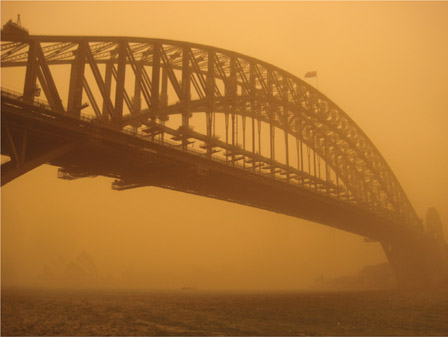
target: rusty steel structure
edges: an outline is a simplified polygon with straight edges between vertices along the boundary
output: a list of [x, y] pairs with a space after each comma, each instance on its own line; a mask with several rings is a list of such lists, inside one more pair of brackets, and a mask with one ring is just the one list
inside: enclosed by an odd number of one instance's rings
[[[193, 43], [149, 38], [67, 36], [34, 36], [19, 32], [7, 32], [2, 35], [1, 68], [15, 67], [23, 69], [23, 91], [14, 92], [2, 87], [2, 153], [10, 156], [12, 160], [2, 166], [2, 185], [42, 163], [49, 163], [60, 167], [59, 176], [66, 179], [102, 175], [116, 178], [112, 188], [122, 189], [153, 185], [245, 204], [308, 219], [370, 237], [381, 242], [390, 260], [401, 260], [404, 252], [395, 243], [398, 237], [420, 237], [424, 232], [423, 225], [390, 167], [371, 141], [349, 116], [326, 96], [299, 78], [273, 65], [235, 52]], [[200, 128], [191, 122], [196, 115], [202, 116]], [[408, 275], [409, 265], [401, 268], [402, 275]], [[68, 87], [66, 98], [60, 93], [63, 86]], [[177, 128], [169, 125], [173, 118], [178, 120]], [[46, 102], [36, 98], [39, 92], [45, 96]], [[56, 77], [63, 78], [64, 84], [57, 84]], [[61, 75], [61, 65], [68, 69]]]

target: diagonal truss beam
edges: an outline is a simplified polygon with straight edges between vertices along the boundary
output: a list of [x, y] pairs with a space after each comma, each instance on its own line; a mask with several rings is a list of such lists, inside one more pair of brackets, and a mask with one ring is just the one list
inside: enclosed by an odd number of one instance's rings
[[112, 120], [116, 121], [115, 110], [110, 97], [110, 91], [106, 89], [106, 85], [102, 78], [101, 74], [96, 63], [89, 45], [87, 42], [81, 42], [84, 46], [87, 60], [89, 64], [96, 82], [102, 96], [105, 107], [105, 112], [109, 115]]

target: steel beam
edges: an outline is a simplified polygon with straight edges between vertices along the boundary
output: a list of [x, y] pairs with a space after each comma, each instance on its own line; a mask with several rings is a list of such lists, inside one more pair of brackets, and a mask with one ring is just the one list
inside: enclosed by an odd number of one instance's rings
[[33, 103], [36, 92], [37, 68], [38, 67], [37, 60], [37, 41], [30, 41], [29, 44], [28, 59], [26, 65], [26, 70], [24, 87], [23, 92], [23, 98], [24, 102], [31, 104]]
[[[208, 146], [211, 142], [212, 136], [214, 136], [212, 133], [213, 119], [214, 115], [213, 114], [215, 103], [215, 67], [214, 69], [215, 52], [212, 50], [208, 51], [207, 64], [206, 90], [206, 95], [208, 103], [206, 114], [206, 131], [207, 137], [209, 140]], [[207, 154], [208, 158], [211, 158], [213, 148], [209, 146], [207, 149]]]
[[121, 121], [123, 114], [124, 90], [126, 66], [127, 42], [120, 42], [118, 50], [118, 64], [116, 84], [115, 103], [114, 122], [119, 123]]
[[[47, 62], [41, 48], [40, 44], [36, 44], [36, 52], [38, 61], [40, 68], [38, 68], [38, 75], [40, 78], [43, 87], [47, 98], [49, 100], [52, 107], [56, 112], [63, 113], [65, 112], [62, 102], [52, 75]], [[41, 73], [42, 77], [39, 76]]]
[[[141, 84], [139, 79], [136, 75], [135, 77], [134, 86], [134, 94], [132, 100], [133, 110], [132, 108], [132, 113], [137, 115], [141, 113]], [[136, 65], [137, 72], [139, 72], [140, 73], [143, 66], [140, 62], [136, 62], [135, 67]]]
[[156, 118], [159, 114], [160, 108], [160, 77], [161, 63], [160, 50], [161, 46], [156, 42], [153, 47], [153, 52], [152, 75], [152, 86], [151, 91], [152, 105], [152, 109], [155, 116], [151, 119], [155, 122]]
[[[105, 109], [111, 118], [112, 120], [116, 120], [114, 116], [115, 110], [111, 100], [110, 93], [110, 89], [108, 90], [106, 85], [102, 78], [101, 74], [96, 63], [91, 51], [90, 47], [87, 42], [80, 42], [85, 44], [86, 58], [89, 64], [96, 82], [102, 96], [106, 109]], [[111, 71], [112, 76], [112, 68]], [[107, 119], [104, 117], [103, 115], [104, 119]], [[104, 116], [104, 109], [103, 114]], [[107, 65], [106, 68], [107, 71]]]
[[[112, 77], [112, 70], [114, 66], [112, 60], [111, 60], [106, 63], [105, 68], [104, 92], [104, 94], [108, 97], [110, 97], [111, 93]], [[102, 121], [106, 122], [108, 121], [110, 116], [112, 116], [113, 112], [111, 109], [111, 102], [108, 101], [110, 100], [103, 99], [102, 112]]]
[[182, 51], [182, 97], [181, 101], [182, 105], [182, 126], [184, 134], [182, 140], [182, 149], [185, 151], [188, 145], [188, 139], [187, 135], [189, 130], [189, 118], [191, 117], [190, 106], [190, 99], [191, 101], [190, 92], [190, 53], [191, 51], [189, 47], [184, 47]]
[[76, 116], [80, 116], [81, 111], [83, 88], [84, 79], [85, 61], [85, 44], [79, 44], [75, 57], [71, 66], [70, 80], [69, 87], [69, 93], [68, 97], [67, 112]]

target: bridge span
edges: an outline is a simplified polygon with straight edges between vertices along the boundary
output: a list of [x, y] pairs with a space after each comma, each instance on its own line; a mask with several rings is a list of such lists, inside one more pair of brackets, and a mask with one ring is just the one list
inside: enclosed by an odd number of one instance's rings
[[21, 70], [23, 91], [1, 88], [2, 153], [12, 160], [2, 165], [2, 186], [45, 162], [59, 167], [58, 178], [73, 179], [99, 175], [115, 178], [111, 188], [120, 190], [145, 186], [156, 186], [243, 204], [314, 221], [380, 241], [401, 283], [411, 285], [438, 284], [448, 277], [448, 250], [439, 231], [426, 231], [394, 174], [375, 146], [350, 117], [325, 95], [290, 73], [254, 58], [218, 48], [179, 41], [143, 38], [64, 36], [33, 36], [24, 31], [4, 27], [2, 34], [1, 67]]

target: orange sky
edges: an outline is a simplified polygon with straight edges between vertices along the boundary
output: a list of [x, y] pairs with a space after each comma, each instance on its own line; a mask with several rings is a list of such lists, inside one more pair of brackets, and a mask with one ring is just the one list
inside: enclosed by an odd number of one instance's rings
[[[391, 166], [419, 215], [424, 218], [427, 207], [438, 207], [444, 224], [448, 223], [448, 137], [445, 130], [448, 125], [448, 3], [398, 2], [332, 2], [83, 2], [22, 2], [2, 1], [1, 24], [21, 13], [22, 23], [33, 34], [138, 36], [174, 39], [211, 45], [243, 53], [276, 65], [300, 77], [308, 70], [318, 70], [319, 89], [349, 114], [367, 134]], [[379, 244], [363, 242], [361, 237], [298, 219], [234, 204], [151, 187], [119, 192], [110, 190], [111, 180], [102, 178], [65, 181], [56, 179], [56, 167], [43, 166], [2, 187], [2, 280], [4, 284], [31, 283], [44, 265], [59, 255], [70, 260], [84, 250], [92, 256], [101, 272], [128, 276], [130, 286], [176, 287], [191, 283], [203, 288], [292, 288], [308, 286], [319, 274], [330, 277], [357, 272], [363, 265], [385, 261]], [[2, 87], [14, 86], [14, 81], [2, 68]]]

